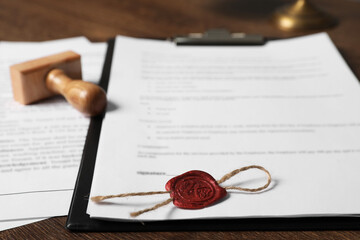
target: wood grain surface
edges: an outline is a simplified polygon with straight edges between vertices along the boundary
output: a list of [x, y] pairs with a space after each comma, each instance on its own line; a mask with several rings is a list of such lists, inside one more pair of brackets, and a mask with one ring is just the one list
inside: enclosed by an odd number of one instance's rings
[[[170, 36], [185, 34], [191, 32], [202, 32], [210, 28], [226, 28], [234, 32], [259, 33], [268, 37], [279, 38], [296, 36], [311, 33], [307, 32], [290, 33], [281, 31], [271, 24], [269, 20], [271, 14], [276, 8], [292, 1], [288, 0], [162, 0], [37, 0], [0, 0], [0, 40], [17, 41], [40, 41], [79, 36], [86, 36], [92, 41], [104, 41], [119, 34], [136, 37], [164, 39]], [[0, 232], [0, 239], [175, 239], [311, 239], [360, 239], [360, 231], [280, 231], [196, 232], [152, 232], [138, 233], [134, 232], [126, 233], [71, 233], [64, 228], [66, 217], [58, 217]], [[327, 31], [339, 50], [358, 78], [360, 77], [360, 1], [354, 0], [313, 0], [312, 2], [338, 19], [338, 24]]]

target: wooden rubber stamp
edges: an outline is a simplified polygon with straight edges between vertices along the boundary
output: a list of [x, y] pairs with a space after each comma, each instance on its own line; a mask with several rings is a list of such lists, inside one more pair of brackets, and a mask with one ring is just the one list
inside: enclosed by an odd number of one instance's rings
[[65, 52], [17, 64], [10, 67], [10, 71], [12, 82], [13, 95], [15, 100], [22, 104], [27, 105], [52, 96], [59, 94], [63, 95], [68, 102], [76, 109], [88, 116], [94, 116], [102, 113], [106, 107], [106, 94], [102, 88], [92, 83], [82, 81], [81, 62], [80, 54], [70, 51]]

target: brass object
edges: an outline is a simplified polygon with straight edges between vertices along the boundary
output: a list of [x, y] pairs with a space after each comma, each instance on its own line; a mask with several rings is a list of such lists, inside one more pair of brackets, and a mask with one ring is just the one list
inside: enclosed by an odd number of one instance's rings
[[336, 23], [335, 19], [326, 13], [320, 10], [307, 0], [298, 0], [293, 4], [284, 6], [277, 10], [274, 14], [272, 19], [277, 27], [283, 30], [291, 31], [302, 30], [319, 30], [331, 27]]

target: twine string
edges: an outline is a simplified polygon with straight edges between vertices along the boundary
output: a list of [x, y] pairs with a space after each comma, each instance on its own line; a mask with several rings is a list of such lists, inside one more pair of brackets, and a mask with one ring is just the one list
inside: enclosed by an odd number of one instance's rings
[[172, 192], [170, 191], [154, 191], [150, 192], [142, 192], [128, 193], [124, 193], [115, 195], [97, 196], [91, 198], [91, 200], [97, 203], [107, 199], [113, 198], [117, 198], [133, 196], [142, 196], [149, 195], [164, 194]]
[[256, 188], [245, 188], [234, 186], [228, 186], [223, 188], [227, 189], [231, 189], [248, 192], [257, 192], [266, 189], [270, 184], [272, 179], [270, 173], [264, 168], [260, 166], [255, 165], [251, 165], [251, 166], [242, 167], [242, 168], [234, 170], [231, 172], [225, 175], [219, 180], [218, 179], [217, 183], [220, 184], [228, 180], [237, 174], [244, 171], [251, 169], [257, 169], [261, 170], [265, 172], [267, 176], [267, 180], [266, 184], [260, 187]]
[[[271, 181], [271, 176], [269, 172], [264, 168], [260, 166], [254, 165], [244, 167], [235, 170], [223, 176], [217, 183], [220, 184], [228, 180], [239, 173], [251, 169], [257, 169], [261, 170], [265, 172], [267, 176], [267, 183], [261, 187], [255, 188], [245, 188], [234, 186], [228, 186], [223, 188], [231, 190], [230, 189], [248, 192], [257, 192], [266, 189], [270, 185]], [[144, 192], [124, 193], [115, 195], [97, 196], [91, 197], [91, 200], [97, 203], [107, 199], [113, 198], [117, 198], [135, 196], [142, 196], [151, 195], [164, 194], [171, 193], [171, 191], [152, 191], [150, 192]], [[168, 204], [173, 201], [173, 198], [170, 198], [162, 202], [153, 206], [153, 207], [130, 213], [130, 217], [136, 217], [144, 213], [155, 210], [159, 208]]]
[[136, 217], [146, 212], [152, 211], [157, 209], [158, 208], [159, 208], [168, 204], [173, 201], [173, 198], [170, 198], [165, 201], [155, 205], [153, 207], [145, 209], [135, 212], [130, 213], [131, 218], [132, 217]]

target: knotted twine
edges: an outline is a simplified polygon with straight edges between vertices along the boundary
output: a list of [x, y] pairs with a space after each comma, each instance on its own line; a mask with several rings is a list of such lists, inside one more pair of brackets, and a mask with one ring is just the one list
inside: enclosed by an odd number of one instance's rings
[[[267, 181], [265, 185], [257, 188], [246, 188], [235, 186], [227, 186], [223, 189], [231, 190], [235, 190], [247, 192], [252, 192], [252, 193], [261, 191], [265, 189], [270, 185], [271, 181], [271, 176], [268, 170], [267, 170], [261, 166], [253, 165], [249, 166], [243, 167], [239, 169], [236, 169], [229, 173], [225, 175], [219, 180], [217, 180], [217, 184], [223, 183], [239, 173], [251, 169], [258, 169], [266, 173], [267, 177]], [[151, 191], [149, 192], [143, 192], [125, 193], [113, 195], [97, 196], [91, 197], [91, 200], [97, 203], [107, 199], [116, 198], [135, 196], [157, 195], [158, 194], [171, 194], [173, 191]], [[153, 207], [130, 213], [130, 217], [136, 217], [144, 213], [155, 210], [159, 208], [168, 204], [173, 201], [173, 198], [166, 199], [167, 200], [153, 206]]]

